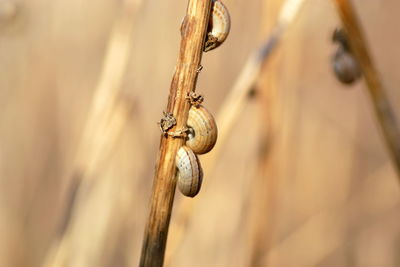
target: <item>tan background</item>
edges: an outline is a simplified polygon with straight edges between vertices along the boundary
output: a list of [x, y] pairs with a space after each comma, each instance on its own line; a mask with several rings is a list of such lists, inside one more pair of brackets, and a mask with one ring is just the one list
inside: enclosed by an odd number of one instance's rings
[[[40, 0], [18, 0], [16, 17], [8, 18], [2, 10], [8, 0], [0, 0], [0, 267], [47, 266], [137, 266], [148, 206], [160, 134], [156, 124], [166, 106], [167, 96], [179, 47], [179, 27], [186, 8], [186, 1], [144, 1], [137, 10], [131, 9], [125, 34], [130, 52], [122, 79], [113, 86], [121, 90], [124, 103], [130, 110], [115, 144], [83, 179], [88, 181], [78, 195], [74, 209], [66, 216], [75, 175], [85, 169], [86, 163], [77, 167], [74, 160], [96, 90], [104, 77], [103, 65], [113, 27], [123, 14], [124, 1]], [[261, 119], [260, 113], [269, 111], [256, 98], [248, 102], [237, 121], [213, 170], [205, 177], [203, 187], [194, 206], [186, 232], [167, 262], [167, 266], [248, 266], [250, 261], [255, 266], [400, 266], [400, 223], [399, 189], [394, 169], [385, 150], [363, 81], [348, 89], [341, 86], [332, 75], [329, 62], [335, 47], [330, 42], [331, 33], [339, 22], [332, 1], [307, 0], [302, 10], [264, 71], [258, 85], [268, 87], [269, 74], [278, 93], [275, 97], [277, 129], [273, 152], [264, 167], [260, 178], [257, 158], [260, 148], [260, 130], [269, 123]], [[207, 109], [216, 114], [250, 54], [263, 38], [264, 29], [269, 27], [266, 15], [272, 0], [237, 1], [225, 0], [232, 16], [232, 30], [226, 44], [204, 56], [197, 90], [205, 95]], [[398, 117], [400, 119], [400, 85], [399, 18], [400, 3], [395, 0], [356, 0], [355, 6], [362, 22], [371, 51]], [[89, 136], [93, 144], [84, 150], [81, 162], [90, 162], [94, 152], [102, 143], [94, 135], [107, 136], [110, 126]], [[260, 198], [253, 198], [253, 192], [260, 190], [258, 179], [266, 186]], [[177, 193], [175, 204], [190, 200]], [[69, 215], [70, 219], [64, 232], [62, 227]], [[169, 241], [175, 238], [170, 232]]]

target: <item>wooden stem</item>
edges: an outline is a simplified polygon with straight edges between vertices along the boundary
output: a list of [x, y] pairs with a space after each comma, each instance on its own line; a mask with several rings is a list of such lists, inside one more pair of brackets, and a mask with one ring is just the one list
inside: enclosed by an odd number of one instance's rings
[[[297, 17], [305, 1], [303, 0], [286, 0], [281, 8], [276, 24], [261, 44], [248, 58], [229, 93], [222, 104], [216, 117], [218, 124], [218, 141], [210, 154], [209, 153], [202, 163], [205, 176], [212, 178], [207, 175], [211, 173], [214, 168], [216, 163], [221, 155], [225, 144], [240, 115], [246, 104], [252, 97], [261, 70], [271, 57], [289, 29]], [[166, 259], [166, 266], [169, 266], [172, 259], [178, 250], [186, 233], [190, 218], [195, 209], [196, 199], [194, 201], [186, 202], [181, 202], [178, 206], [175, 213], [176, 218], [171, 226], [171, 232], [173, 236], [169, 241]]]
[[343, 27], [347, 35], [350, 46], [361, 67], [363, 74], [365, 78], [374, 109], [390, 154], [397, 172], [397, 175], [400, 180], [400, 130], [395, 118], [394, 113], [391, 107], [384, 89], [374, 65], [369, 52], [359, 23], [351, 3], [347, 0], [335, 0], [338, 11], [342, 21]]
[[[176, 184], [175, 174], [176, 176], [175, 157], [178, 150], [184, 143], [184, 139], [163, 135], [161, 138], [158, 161], [155, 173], [151, 202], [151, 206], [143, 241], [141, 258], [140, 263], [140, 267], [154, 267], [163, 265], [167, 237], [173, 202]], [[168, 102], [167, 111], [172, 113], [176, 119], [176, 126], [169, 131], [176, 131], [182, 129], [186, 124], [189, 108], [190, 107], [186, 97], [189, 92], [194, 92], [205, 40], [210, 13], [212, 0], [189, 0], [186, 17], [183, 22], [181, 29], [182, 38], [178, 60], [175, 73], [172, 80]]]

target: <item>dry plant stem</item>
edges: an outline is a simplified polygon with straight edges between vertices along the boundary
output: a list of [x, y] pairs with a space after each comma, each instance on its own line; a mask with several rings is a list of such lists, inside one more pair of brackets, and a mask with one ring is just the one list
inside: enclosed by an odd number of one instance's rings
[[361, 28], [351, 3], [347, 0], [335, 0], [336, 5], [345, 31], [346, 31], [349, 41], [350, 46], [359, 63], [366, 81], [376, 115], [389, 151], [397, 172], [397, 175], [400, 181], [400, 129], [397, 123], [383, 86], [381, 82], [377, 71], [371, 57]]
[[[214, 168], [215, 164], [230, 133], [247, 102], [251, 97], [251, 93], [255, 85], [263, 66], [268, 60], [275, 50], [285, 33], [296, 17], [305, 0], [286, 0], [280, 12], [278, 20], [271, 33], [265, 40], [248, 58], [245, 65], [242, 70], [221, 107], [216, 118], [218, 125], [218, 141], [213, 150], [204, 160], [202, 166], [204, 167], [205, 177]], [[176, 252], [183, 238], [184, 234], [188, 227], [190, 218], [197, 200], [195, 199], [192, 201], [183, 201], [178, 207], [176, 213], [176, 217], [171, 227], [171, 235], [174, 237], [169, 242], [166, 258], [166, 265], [168, 266], [172, 257]]]
[[[169, 131], [181, 130], [186, 124], [190, 105], [186, 98], [189, 92], [195, 92], [195, 87], [203, 50], [211, 7], [211, 0], [189, 0], [186, 17], [181, 28], [182, 38], [178, 60], [170, 89], [167, 111], [172, 113], [176, 119], [176, 126]], [[161, 138], [158, 161], [155, 173], [151, 202], [150, 212], [145, 231], [140, 262], [140, 266], [144, 267], [155, 266], [162, 266], [163, 262], [169, 224], [172, 208], [176, 184], [175, 174], [176, 175], [175, 157], [178, 150], [184, 143], [184, 138], [174, 138], [164, 134]]]

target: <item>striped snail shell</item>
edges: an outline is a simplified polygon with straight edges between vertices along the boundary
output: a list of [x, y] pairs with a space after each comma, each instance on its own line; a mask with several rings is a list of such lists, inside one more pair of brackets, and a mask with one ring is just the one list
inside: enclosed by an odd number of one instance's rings
[[206, 52], [211, 50], [219, 46], [224, 42], [228, 35], [230, 31], [230, 27], [231, 23], [229, 12], [225, 5], [221, 1], [217, 0], [213, 0], [211, 12], [211, 17], [209, 23], [208, 29], [208, 34], [204, 50]]
[[189, 128], [188, 140], [186, 141], [186, 145], [193, 150], [194, 153], [199, 154], [203, 154], [209, 152], [214, 146], [216, 142], [217, 138], [218, 132], [215, 120], [211, 114], [207, 109], [200, 105], [198, 107], [194, 106], [190, 107], [187, 125]]
[[347, 84], [351, 84], [361, 77], [361, 71], [358, 63], [352, 54], [344, 48], [341, 45], [335, 54], [334, 54], [332, 63], [335, 75], [342, 83]]
[[189, 197], [195, 197], [200, 190], [203, 176], [203, 172], [199, 161], [195, 153], [187, 146], [182, 146], [178, 151], [176, 157], [176, 166], [178, 169], [178, 178], [177, 182], [178, 188], [182, 194]]

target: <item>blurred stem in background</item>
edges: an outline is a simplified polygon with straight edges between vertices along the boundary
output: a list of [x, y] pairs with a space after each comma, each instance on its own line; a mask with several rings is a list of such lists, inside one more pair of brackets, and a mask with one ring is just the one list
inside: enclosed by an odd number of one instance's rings
[[[99, 81], [95, 89], [92, 104], [89, 110], [87, 121], [78, 147], [75, 161], [65, 180], [68, 184], [66, 185], [67, 191], [66, 211], [59, 239], [55, 240], [47, 254], [43, 266], [48, 267], [75, 266], [96, 266], [100, 263], [103, 250], [106, 245], [112, 230], [111, 217], [114, 223], [118, 223], [117, 218], [112, 216], [112, 207], [115, 187], [108, 183], [118, 184], [118, 179], [108, 180], [103, 172], [123, 130], [128, 124], [134, 104], [121, 97], [121, 86], [127, 65], [132, 46], [133, 18], [141, 3], [141, 0], [125, 0], [121, 8], [121, 13], [116, 20], [109, 39], [108, 48], [106, 52]], [[96, 205], [103, 208], [96, 215], [96, 227], [91, 227]], [[107, 190], [105, 198], [110, 205], [106, 208], [103, 204], [105, 190]]]
[[[280, 118], [278, 110], [280, 103], [278, 79], [279, 59], [278, 48], [276, 51], [262, 67], [256, 86], [259, 106], [259, 122], [260, 128], [259, 145], [257, 159], [257, 173], [251, 184], [251, 190], [252, 194], [249, 194], [249, 214], [247, 224], [247, 229], [249, 241], [249, 255], [248, 266], [268, 266], [268, 263], [262, 261], [266, 259], [265, 254], [269, 250], [272, 236], [274, 232], [274, 215], [276, 196], [277, 192], [279, 164], [280, 160], [278, 150], [276, 147], [280, 137], [279, 133], [280, 125], [279, 127]], [[265, 0], [263, 3], [263, 24], [261, 28], [263, 32], [273, 33], [273, 27], [278, 19], [279, 9], [286, 13], [288, 8], [282, 8], [283, 0]], [[286, 1], [286, 5], [293, 5], [293, 1]]]
[[334, 0], [339, 14], [342, 21], [343, 27], [346, 32], [351, 49], [358, 61], [367, 84], [367, 88], [371, 97], [372, 104], [386, 144], [395, 168], [397, 176], [400, 182], [400, 129], [396, 120], [395, 115], [391, 106], [385, 90], [372, 59], [358, 19], [351, 3], [347, 0]]

